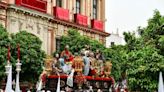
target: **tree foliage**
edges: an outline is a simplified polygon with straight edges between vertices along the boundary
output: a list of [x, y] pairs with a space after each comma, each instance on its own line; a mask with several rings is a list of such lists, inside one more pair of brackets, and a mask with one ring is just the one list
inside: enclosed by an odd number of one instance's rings
[[68, 31], [68, 35], [64, 36], [62, 36], [61, 41], [61, 47], [60, 51], [62, 51], [66, 45], [69, 45], [71, 53], [72, 52], [79, 52], [86, 46], [84, 45], [88, 45], [92, 47], [90, 48], [94, 51], [98, 50], [97, 49], [101, 50], [105, 49], [105, 46], [97, 41], [98, 40], [93, 40], [85, 36], [81, 36], [79, 32], [77, 30], [71, 29]]
[[5, 73], [5, 67], [7, 60], [7, 55], [8, 47], [10, 44], [11, 50], [10, 49], [11, 54], [11, 58], [10, 62], [12, 63], [13, 67], [13, 79], [16, 75], [16, 73], [15, 68], [16, 70], [15, 64], [17, 61], [17, 46], [19, 43], [20, 47], [20, 60], [22, 64], [22, 69], [20, 74], [21, 78], [20, 80], [24, 82], [24, 81], [31, 82], [36, 82], [42, 70], [43, 63], [43, 59], [45, 56], [45, 52], [41, 50], [41, 45], [42, 43], [40, 39], [34, 35], [26, 32], [27, 31], [21, 31], [15, 34], [11, 34], [11, 36], [10, 37], [6, 29], [0, 25], [0, 78], [6, 78], [4, 77]]
[[164, 71], [164, 61], [163, 63], [164, 58], [163, 47], [164, 39], [163, 35], [164, 31], [163, 24], [164, 26], [164, 17], [161, 15], [160, 15], [159, 11], [156, 10], [154, 13], [154, 16], [148, 20], [148, 26], [144, 28], [139, 28], [138, 30], [140, 34], [140, 36], [138, 37], [134, 37], [136, 36], [131, 33], [124, 33], [125, 39], [125, 40], [127, 43], [125, 46], [127, 52], [128, 50], [127, 57], [126, 59], [125, 59], [128, 66], [128, 67], [126, 70], [128, 78], [129, 86], [130, 89], [132, 90], [136, 90], [144, 92], [146, 91], [151, 92], [154, 90], [157, 90], [158, 82], [159, 71]]
[[12, 54], [11, 52], [13, 59], [12, 57], [12, 61], [16, 62], [17, 58], [17, 44], [21, 45], [20, 46], [20, 54], [21, 52], [20, 59], [22, 64], [22, 68], [21, 72], [20, 77], [22, 81], [26, 81], [35, 82], [38, 78], [41, 73], [43, 64], [44, 59], [43, 61], [43, 59], [45, 56], [45, 52], [41, 50], [41, 45], [42, 43], [40, 39], [36, 36], [32, 34], [25, 31], [21, 31], [18, 33], [14, 34], [13, 33], [11, 37], [12, 39], [11, 45], [12, 47]]
[[0, 80], [3, 78], [5, 74], [4, 75], [5, 69], [5, 67], [4, 67], [7, 61], [7, 52], [8, 50], [7, 49], [10, 43], [10, 40], [7, 32], [5, 28], [1, 25], [0, 26]]

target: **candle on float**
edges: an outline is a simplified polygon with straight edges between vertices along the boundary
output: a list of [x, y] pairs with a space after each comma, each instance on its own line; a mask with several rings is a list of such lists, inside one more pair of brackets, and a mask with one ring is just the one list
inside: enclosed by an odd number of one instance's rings
[[7, 62], [10, 63], [10, 46], [8, 46], [8, 50], [7, 57]]
[[17, 54], [18, 62], [20, 62], [20, 47], [18, 43], [17, 48]]

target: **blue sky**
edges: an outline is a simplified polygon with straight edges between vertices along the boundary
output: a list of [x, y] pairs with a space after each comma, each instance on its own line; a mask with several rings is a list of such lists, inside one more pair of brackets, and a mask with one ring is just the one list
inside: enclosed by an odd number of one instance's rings
[[159, 10], [162, 15], [164, 15], [164, 0], [106, 0], [106, 20], [107, 18], [106, 24], [106, 28], [105, 30], [110, 33], [116, 33], [116, 29], [118, 28], [119, 29], [119, 33], [121, 34], [125, 31], [135, 31], [139, 25], [143, 27], [147, 25], [147, 20], [153, 16], [153, 13], [155, 9]]

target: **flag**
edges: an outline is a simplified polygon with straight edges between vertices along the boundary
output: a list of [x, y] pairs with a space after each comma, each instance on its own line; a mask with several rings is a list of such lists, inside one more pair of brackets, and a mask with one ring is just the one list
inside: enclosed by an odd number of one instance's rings
[[12, 87], [12, 66], [10, 65], [7, 67], [10, 68], [8, 73], [9, 73], [7, 78], [6, 89], [5, 87], [5, 92], [13, 92]]
[[67, 78], [67, 85], [71, 87], [73, 87], [73, 78], [74, 74], [74, 70], [73, 68], [70, 74]]
[[60, 92], [60, 77], [59, 75], [58, 80], [57, 88], [56, 92]]
[[159, 78], [158, 91], [159, 92], [164, 92], [164, 88], [163, 81], [162, 72], [160, 72], [159, 77]]

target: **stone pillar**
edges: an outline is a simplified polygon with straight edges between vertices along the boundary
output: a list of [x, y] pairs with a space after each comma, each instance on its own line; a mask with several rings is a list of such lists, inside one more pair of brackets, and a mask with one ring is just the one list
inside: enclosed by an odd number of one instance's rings
[[89, 8], [90, 13], [90, 17], [92, 20], [93, 16], [93, 0], [90, 0], [90, 10]]
[[91, 26], [91, 20], [90, 22], [91, 18], [91, 5], [92, 7], [91, 2], [93, 0], [86, 0], [86, 16], [88, 16], [88, 25]]
[[105, 0], [100, 1], [102, 2], [101, 5], [102, 6], [101, 11], [101, 15], [100, 13], [101, 17], [100, 16], [101, 19], [104, 23], [104, 28], [102, 29], [105, 29], [105, 19], [106, 21], [105, 14]]
[[51, 55], [51, 30], [48, 30], [47, 37], [47, 54], [50, 55]]
[[73, 0], [72, 0], [68, 2], [68, 6], [70, 17], [70, 21], [73, 21], [73, 17], [74, 11], [73, 12], [74, 9], [73, 4]]
[[48, 14], [52, 14], [52, 1], [51, 0], [47, 0], [47, 12]]
[[52, 0], [52, 5], [53, 7], [56, 6], [56, 0]]
[[72, 4], [73, 8], [73, 13], [76, 13], [76, 0], [72, 0], [73, 2], [73, 6]]
[[101, 5], [102, 3], [101, 2], [103, 1], [97, 0], [97, 20], [100, 20], [100, 17], [102, 13], [101, 12]]
[[65, 10], [66, 8], [67, 4], [66, 6], [67, 3], [67, 0], [62, 0], [62, 6]]
[[85, 0], [80, 0], [81, 4], [81, 8], [80, 6], [81, 10], [81, 14], [84, 15], [85, 15]]

